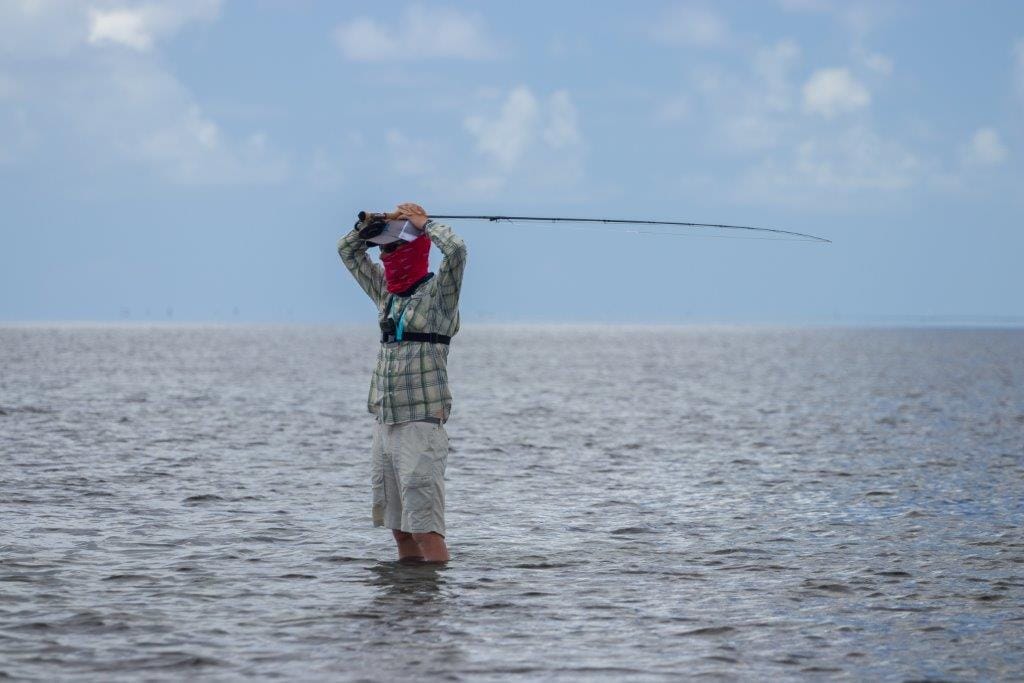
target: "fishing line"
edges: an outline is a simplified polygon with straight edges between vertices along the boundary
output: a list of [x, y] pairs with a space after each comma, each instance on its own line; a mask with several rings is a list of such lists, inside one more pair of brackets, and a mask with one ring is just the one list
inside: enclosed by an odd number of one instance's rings
[[824, 243], [831, 243], [831, 240], [813, 235], [793, 231], [761, 227], [676, 221], [591, 218], [483, 215], [454, 215], [432, 214], [431, 218], [462, 220], [485, 220], [491, 222], [509, 222], [568, 223], [622, 225], [645, 225], [676, 226], [686, 228], [705, 228], [726, 230], [763, 232], [789, 236], [777, 238], [763, 237], [744, 237], [724, 235], [706, 235], [638, 230], [617, 232], [632, 232], [638, 234], [664, 235], [681, 237], [702, 236], [736, 239], [754, 239], [784, 241], [804, 241]]

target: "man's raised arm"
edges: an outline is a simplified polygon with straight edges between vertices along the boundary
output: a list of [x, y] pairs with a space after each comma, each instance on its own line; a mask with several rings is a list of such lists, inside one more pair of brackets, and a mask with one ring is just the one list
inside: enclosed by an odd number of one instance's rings
[[385, 278], [382, 267], [371, 260], [368, 255], [368, 243], [359, 237], [357, 228], [353, 228], [351, 232], [343, 236], [338, 242], [337, 249], [343, 263], [369, 297], [379, 306], [386, 292]]
[[462, 280], [467, 258], [467, 250], [464, 240], [460, 237], [447, 225], [428, 219], [424, 227], [426, 233], [432, 242], [442, 253], [444, 257], [438, 271], [438, 291], [447, 310], [452, 311], [457, 309]]

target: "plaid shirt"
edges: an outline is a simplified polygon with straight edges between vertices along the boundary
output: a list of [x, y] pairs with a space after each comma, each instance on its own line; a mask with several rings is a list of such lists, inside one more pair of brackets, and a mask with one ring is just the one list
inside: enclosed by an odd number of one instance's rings
[[[432, 417], [446, 421], [450, 413], [452, 399], [447, 380], [448, 345], [406, 341], [381, 344], [376, 367], [371, 380], [368, 408], [382, 423], [391, 424]], [[458, 302], [467, 254], [465, 243], [449, 226], [429, 220], [425, 226], [425, 232], [444, 257], [437, 275], [421, 285], [408, 297], [394, 296], [390, 314], [396, 320], [404, 314], [404, 330], [410, 332], [435, 333], [454, 336], [459, 328]], [[338, 241], [338, 252], [343, 263], [377, 307], [379, 323], [384, 322], [393, 295], [388, 291], [382, 266], [373, 262], [367, 254], [368, 243], [358, 237], [356, 228]]]

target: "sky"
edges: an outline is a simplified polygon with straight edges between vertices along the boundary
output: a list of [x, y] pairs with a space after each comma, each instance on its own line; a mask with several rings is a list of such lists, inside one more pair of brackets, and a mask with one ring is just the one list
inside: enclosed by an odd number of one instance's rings
[[521, 225], [453, 222], [470, 249], [460, 308], [465, 322], [728, 323], [1024, 322], [1024, 2], [871, 2], [812, 0], [720, 2], [413, 2], [0, 0], [0, 321], [172, 321], [372, 323], [375, 309], [339, 263], [335, 246], [361, 209], [382, 210], [413, 200], [430, 212], [647, 218], [754, 225], [814, 233], [833, 244], [659, 236]]

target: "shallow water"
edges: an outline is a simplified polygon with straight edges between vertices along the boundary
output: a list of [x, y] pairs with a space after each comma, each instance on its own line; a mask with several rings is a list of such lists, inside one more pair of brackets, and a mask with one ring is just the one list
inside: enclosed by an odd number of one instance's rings
[[372, 423], [364, 407], [376, 342], [370, 325], [356, 328], [242, 327], [1, 327], [0, 338], [0, 678], [133, 680], [189, 677], [395, 680], [407, 676], [455, 680], [667, 680], [687, 676], [726, 679], [1012, 680], [1024, 675], [1024, 331], [676, 328], [469, 327], [453, 342], [451, 376], [455, 400], [448, 471], [448, 528], [453, 560], [446, 568], [398, 566], [388, 532], [370, 527], [368, 465]]

